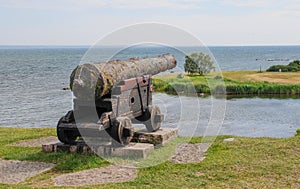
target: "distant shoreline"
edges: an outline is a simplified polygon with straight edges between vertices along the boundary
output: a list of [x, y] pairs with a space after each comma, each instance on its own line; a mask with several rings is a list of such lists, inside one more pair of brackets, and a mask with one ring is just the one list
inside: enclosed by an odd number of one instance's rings
[[[89, 48], [93, 46], [94, 45], [0, 45], [0, 49], [8, 48], [11, 49], [17, 48], [15, 49], [30, 48]], [[226, 47], [237, 47], [241, 48], [246, 47], [244, 48], [251, 47], [259, 48], [262, 47], [300, 47], [300, 44], [296, 44], [298, 45], [206, 45], [205, 47], [211, 48]], [[98, 46], [101, 48], [111, 48], [128, 47], [125, 45], [111, 45], [107, 46]], [[175, 48], [178, 47], [199, 47], [197, 46], [177, 45], [179, 46], [174, 46]], [[161, 47], [159, 46], [152, 46], [149, 48], [154, 47]], [[148, 47], [150, 46], [146, 46], [144, 47]]]

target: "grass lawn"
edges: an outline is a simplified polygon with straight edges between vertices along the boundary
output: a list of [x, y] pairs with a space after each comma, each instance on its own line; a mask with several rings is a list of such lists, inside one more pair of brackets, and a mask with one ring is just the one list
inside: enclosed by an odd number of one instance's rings
[[184, 93], [190, 93], [194, 91], [198, 93], [212, 94], [221, 93], [226, 90], [226, 94], [236, 94], [238, 95], [251, 94], [257, 95], [268, 94], [300, 95], [300, 72], [294, 73], [296, 72], [291, 73], [265, 72], [259, 73], [255, 71], [229, 71], [225, 72], [221, 72], [224, 78], [223, 81], [218, 75], [221, 73], [211, 73], [205, 76], [195, 75], [186, 75], [173, 74], [157, 76], [154, 77], [153, 84], [155, 87], [157, 92], [162, 92], [175, 93], [176, 91]]
[[[288, 188], [300, 188], [300, 178], [299, 174], [300, 166], [300, 131], [298, 131], [298, 135], [293, 137], [280, 139], [268, 138], [257, 138], [235, 137], [236, 141], [224, 143], [222, 140], [231, 136], [219, 136], [206, 153], [206, 158], [202, 163], [184, 164], [174, 164], [168, 161], [153, 167], [139, 169], [137, 178], [133, 181], [124, 183], [114, 183], [94, 186], [101, 188], [202, 188]], [[9, 146], [10, 143], [25, 139], [38, 138], [44, 136], [55, 135], [55, 129], [34, 129], [6, 128], [0, 127], [0, 158], [50, 162], [58, 164], [54, 169], [25, 181], [17, 185], [6, 185], [0, 184], [0, 188], [4, 187], [17, 188], [29, 188], [43, 186], [48, 188], [53, 186], [50, 179], [53, 176], [68, 172], [72, 172], [107, 165], [108, 163], [102, 159], [96, 156], [65, 153], [60, 153], [46, 154], [41, 152], [41, 148], [37, 147], [19, 147]], [[199, 143], [202, 139], [199, 137], [194, 137], [190, 142], [195, 143]]]

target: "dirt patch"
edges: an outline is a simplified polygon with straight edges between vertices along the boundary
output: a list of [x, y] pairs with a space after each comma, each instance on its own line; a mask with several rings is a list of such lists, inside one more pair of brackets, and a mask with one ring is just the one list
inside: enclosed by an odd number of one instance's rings
[[36, 139], [24, 140], [15, 142], [9, 145], [14, 146], [31, 147], [41, 147], [43, 143], [44, 144], [52, 142], [58, 142], [58, 140], [56, 136], [46, 136], [48, 137], [44, 137]]
[[205, 152], [209, 146], [209, 144], [203, 143], [193, 144], [183, 143], [178, 146], [175, 153], [176, 154], [171, 157], [171, 161], [175, 163], [197, 163], [203, 161], [205, 158]]
[[288, 84], [300, 84], [300, 73], [298, 72], [266, 72], [260, 73], [253, 71], [229, 71], [227, 72], [223, 72], [224, 77], [230, 79], [239, 81], [244, 82], [267, 82], [271, 83]]
[[20, 182], [25, 180], [25, 179], [36, 175], [49, 170], [55, 166], [54, 164], [50, 164], [41, 162], [18, 161], [16, 160], [6, 160], [0, 159], [0, 168], [1, 172], [0, 177], [0, 183], [7, 184], [16, 184]]
[[109, 165], [109, 166], [93, 169], [81, 171], [80, 172], [64, 174], [57, 177], [53, 178], [53, 180], [56, 186], [80, 186], [91, 185], [107, 183], [114, 182], [124, 182], [133, 180], [136, 178], [137, 172], [136, 168], [129, 168], [128, 166], [124, 165]]
[[292, 84], [300, 84], [300, 73], [259, 73], [250, 75], [247, 76], [257, 81], [266, 81], [272, 83]]

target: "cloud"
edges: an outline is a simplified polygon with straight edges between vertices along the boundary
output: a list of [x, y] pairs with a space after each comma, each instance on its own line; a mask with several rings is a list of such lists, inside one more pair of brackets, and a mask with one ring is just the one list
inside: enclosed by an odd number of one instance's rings
[[274, 15], [278, 15], [284, 17], [284, 16], [288, 16], [293, 17], [299, 20], [300, 15], [300, 11], [298, 10], [293, 10], [289, 9], [291, 10], [286, 9], [288, 10], [275, 11], [271, 13]]
[[195, 9], [201, 7], [202, 3], [206, 3], [211, 1], [205, 0], [162, 0], [158, 1], [146, 0], [53, 0], [49, 1], [31, 0], [14, 0], [8, 1], [4, 0], [0, 0], [0, 7], [11, 8], [39, 9], [53, 9], [62, 10], [64, 9], [69, 10], [92, 9], [103, 9], [107, 8], [111, 9], [134, 10], [157, 9], [182, 9]]
[[222, 0], [222, 3], [226, 5], [234, 6], [239, 7], [266, 7], [270, 6], [275, 3], [270, 0], [253, 0], [249, 1], [243, 0]]
[[270, 6], [270, 1], [266, 0], [262, 1], [258, 0], [247, 1], [243, 0], [221, 0], [222, 4], [231, 6], [240, 7], [265, 7]]
[[238, 9], [243, 8], [255, 8], [268, 10], [287, 11], [293, 11], [293, 14], [300, 9], [300, 0], [288, 0], [284, 1], [264, 0], [253, 0], [249, 1], [245, 0], [162, 0], [158, 1], [148, 0], [47, 0], [43, 1], [39, 0], [0, 0], [0, 7], [5, 8], [33, 9], [48, 10], [72, 10], [95, 9], [101, 9], [124, 10], [149, 10], [153, 9], [168, 10], [183, 10], [212, 9], [215, 7], [223, 7], [224, 10], [229, 7], [234, 7]]
[[265, 0], [253, 0], [249, 1], [243, 0], [222, 0], [222, 2], [225, 6], [226, 5], [237, 7], [259, 8], [262, 8], [266, 10], [275, 10], [273, 9], [280, 10], [299, 10], [300, 6], [300, 0], [287, 0], [283, 1]]
[[4, 0], [0, 0], [0, 7], [3, 8], [25, 9], [44, 10], [67, 10], [76, 8], [77, 7], [67, 5], [65, 0], [53, 0], [49, 1], [31, 0], [12, 0], [8, 1]]
[[246, 10], [250, 9], [254, 13], [261, 11], [276, 12], [280, 12], [284, 15], [299, 15], [300, 5], [300, 0], [272, 1], [274, 0], [253, 0], [249, 1], [245, 0], [162, 0], [158, 1], [148, 0], [43, 0], [45, 1], [37, 0], [0, 0], [0, 7], [5, 8], [25, 9], [44, 10], [74, 11], [83, 10], [88, 10], [92, 9], [97, 10], [123, 10], [127, 11], [146, 10], [156, 10], [162, 13], [165, 11], [175, 11], [184, 12], [190, 10], [197, 10], [196, 14], [203, 14], [204, 11], [208, 14], [213, 14], [216, 8], [218, 14], [233, 14], [237, 11]]

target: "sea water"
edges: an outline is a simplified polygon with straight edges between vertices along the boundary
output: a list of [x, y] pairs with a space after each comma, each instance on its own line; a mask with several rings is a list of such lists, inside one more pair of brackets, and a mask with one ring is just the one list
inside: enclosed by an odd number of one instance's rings
[[[83, 58], [89, 47], [75, 47], [1, 46], [0, 49], [0, 125], [10, 127], [56, 127], [57, 122], [67, 111], [72, 109], [72, 92], [61, 90], [69, 85], [69, 77], [72, 71], [78, 64], [83, 63], [86, 58]], [[278, 98], [236, 98], [227, 100], [227, 108], [220, 134], [228, 134], [244, 136], [251, 136], [255, 137], [260, 136], [285, 137], [292, 136], [297, 128], [299, 128], [300, 106], [300, 99], [279, 99]], [[288, 64], [291, 60], [300, 59], [300, 46], [248, 46], [244, 47], [208, 47], [222, 70], [254, 70], [265, 69], [274, 64]], [[183, 69], [185, 54], [173, 48], [157, 47], [137, 47], [116, 53], [113, 59], [124, 59], [132, 57], [150, 57], [169, 52], [174, 54], [178, 62], [178, 68]], [[175, 110], [180, 110], [178, 103], [170, 101], [173, 97], [163, 94], [155, 94], [154, 98], [163, 98], [168, 99], [164, 105], [173, 108], [175, 113], [170, 112], [166, 117], [166, 122], [173, 123], [176, 119], [177, 115]], [[209, 106], [210, 98], [199, 98], [205, 108], [200, 116], [201, 123], [194, 134], [198, 135], [202, 135], [201, 126], [205, 126], [210, 114], [204, 110], [209, 110]], [[116, 51], [115, 47], [103, 47], [91, 62], [96, 61], [100, 62], [109, 60]], [[200, 49], [193, 47], [180, 47], [186, 54], [196, 52]]]

